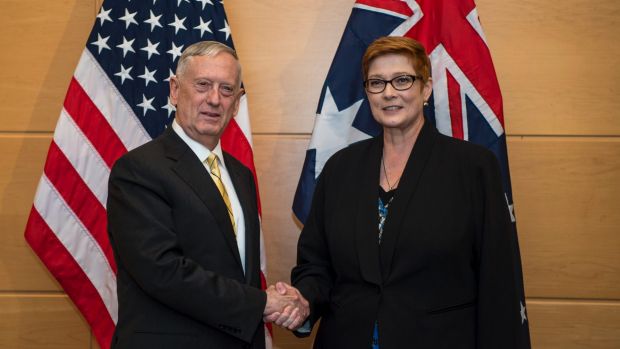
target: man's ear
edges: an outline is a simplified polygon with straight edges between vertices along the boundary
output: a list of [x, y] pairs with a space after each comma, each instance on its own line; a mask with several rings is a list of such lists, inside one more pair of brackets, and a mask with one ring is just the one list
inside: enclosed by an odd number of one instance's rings
[[233, 117], [236, 117], [238, 113], [240, 104], [241, 97], [242, 97], [244, 93], [245, 93], [243, 88], [240, 88], [237, 94], [236, 100], [234, 106]]
[[177, 76], [175, 75], [176, 76], [171, 76], [169, 81], [170, 93], [170, 98], [171, 104], [175, 106], [177, 105], [178, 97], [180, 86], [179, 81]]

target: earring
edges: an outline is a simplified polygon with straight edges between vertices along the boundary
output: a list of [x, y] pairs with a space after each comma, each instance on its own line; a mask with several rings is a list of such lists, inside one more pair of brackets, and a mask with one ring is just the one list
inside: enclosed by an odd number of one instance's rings
[[430, 104], [426, 101], [424, 101], [423, 106], [427, 106]]

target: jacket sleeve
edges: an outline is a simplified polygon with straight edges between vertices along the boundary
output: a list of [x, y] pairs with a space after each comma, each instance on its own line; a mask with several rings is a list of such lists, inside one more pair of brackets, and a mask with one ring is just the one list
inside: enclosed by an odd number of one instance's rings
[[[322, 309], [329, 303], [329, 293], [333, 284], [333, 275], [325, 231], [325, 219], [324, 214], [326, 177], [329, 169], [325, 168], [320, 176], [316, 186], [310, 211], [308, 218], [299, 238], [297, 252], [297, 264], [293, 269], [291, 275], [292, 285], [297, 288], [310, 303], [310, 314], [304, 330], [310, 329], [322, 315]], [[307, 336], [309, 332], [298, 332], [294, 333], [299, 336]]]
[[142, 291], [168, 307], [247, 342], [251, 341], [258, 327], [262, 322], [262, 315], [266, 301], [266, 295], [263, 291], [207, 270], [183, 253], [175, 227], [173, 216], [173, 208], [161, 178], [153, 174], [158, 169], [143, 160], [125, 156], [118, 160], [110, 175], [107, 207], [108, 217], [108, 229], [119, 267], [119, 280], [123, 277], [127, 278], [138, 285]]
[[528, 325], [524, 317], [525, 298], [522, 283], [522, 276], [515, 225], [512, 221], [502, 185], [499, 166], [495, 157], [492, 153], [485, 151], [482, 157], [482, 162], [478, 169], [477, 184], [477, 208], [479, 217], [477, 243], [478, 269], [478, 287], [477, 336], [479, 349], [506, 348], [529, 348], [529, 338]]

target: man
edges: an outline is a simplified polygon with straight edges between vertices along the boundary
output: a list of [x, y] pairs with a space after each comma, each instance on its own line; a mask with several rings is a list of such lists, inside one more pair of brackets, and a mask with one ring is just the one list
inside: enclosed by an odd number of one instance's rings
[[282, 283], [263, 292], [260, 288], [260, 232], [255, 184], [250, 170], [220, 148], [220, 138], [230, 119], [237, 114], [241, 94], [241, 69], [235, 51], [220, 43], [207, 41], [194, 44], [187, 48], [179, 60], [176, 75], [170, 79], [170, 100], [176, 107], [176, 116], [172, 125], [158, 138], [126, 154], [117, 161], [111, 172], [107, 207], [110, 238], [118, 267], [117, 288], [120, 314], [111, 348], [265, 348], [263, 317], [284, 326], [297, 327], [308, 313], [307, 303], [295, 289]]

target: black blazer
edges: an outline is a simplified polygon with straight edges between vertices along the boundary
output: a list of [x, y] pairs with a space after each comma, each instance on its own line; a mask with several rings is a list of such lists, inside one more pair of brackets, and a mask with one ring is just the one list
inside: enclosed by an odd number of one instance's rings
[[[111, 348], [264, 348], [264, 333], [262, 315], [266, 301], [266, 294], [260, 290], [260, 277], [259, 226], [255, 185], [250, 171], [230, 155], [224, 153], [225, 162], [244, 212], [246, 233], [246, 256], [240, 256], [226, 207], [217, 188], [204, 166], [193, 152], [172, 129], [168, 128], [160, 137], [122, 156], [115, 164], [111, 172], [107, 205], [109, 233], [118, 267], [117, 288], [119, 308], [118, 321]], [[246, 258], [246, 272], [244, 276], [240, 258]]]
[[497, 349], [516, 348], [521, 327], [520, 294], [515, 281], [520, 275], [513, 263], [514, 234], [501, 183], [499, 167], [494, 155], [482, 147], [441, 135], [427, 121], [420, 132], [389, 209], [381, 244], [377, 242], [379, 178], [383, 144], [382, 136], [354, 144], [336, 153], [327, 163], [318, 181], [310, 214], [298, 242], [298, 263], [292, 272], [292, 282], [311, 303], [310, 324], [322, 318], [313, 348], [366, 348], [370, 346], [375, 320], [379, 328], [379, 348], [384, 349], [417, 348], [479, 348]]

